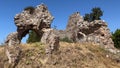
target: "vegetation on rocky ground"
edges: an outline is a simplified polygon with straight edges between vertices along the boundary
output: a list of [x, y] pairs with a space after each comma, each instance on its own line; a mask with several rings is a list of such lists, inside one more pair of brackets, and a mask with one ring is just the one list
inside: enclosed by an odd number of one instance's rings
[[114, 45], [116, 48], [120, 49], [120, 29], [117, 29], [112, 35], [112, 40], [113, 38]]
[[103, 10], [102, 12], [101, 8], [97, 7], [93, 8], [92, 8], [91, 12], [92, 10], [92, 12], [88, 14], [89, 13], [85, 14], [84, 19], [86, 21], [90, 22], [96, 20], [101, 20], [101, 18], [99, 17], [103, 16]]
[[[22, 51], [19, 62], [18, 63], [15, 67], [16, 68], [119, 68], [120, 66], [120, 59], [119, 61], [120, 55], [118, 54], [113, 54], [105, 50], [97, 45], [96, 45], [92, 43], [82, 43], [84, 44], [74, 43], [60, 42], [60, 47], [58, 51], [54, 52], [51, 56], [47, 57], [46, 57], [45, 53], [44, 44], [43, 44], [39, 42], [35, 42], [37, 43], [23, 44], [19, 46], [22, 48]], [[8, 60], [4, 52], [4, 47], [0, 47], [0, 68], [2, 67], [3, 68], [12, 68], [12, 65], [8, 64]]]
[[29, 31], [29, 36], [26, 42], [29, 43], [39, 42], [40, 41], [40, 37], [33, 31], [31, 31], [33, 30]]
[[60, 38], [60, 41], [65, 42], [72, 43], [73, 41], [67, 37], [63, 37], [65, 38]]

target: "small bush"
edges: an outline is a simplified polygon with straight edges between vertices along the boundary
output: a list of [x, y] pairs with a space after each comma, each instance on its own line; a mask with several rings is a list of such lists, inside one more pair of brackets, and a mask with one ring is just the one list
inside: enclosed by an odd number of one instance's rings
[[39, 35], [36, 34], [36, 32], [31, 30], [29, 33], [29, 36], [26, 42], [29, 43], [40, 42], [40, 38]]
[[99, 17], [103, 16], [103, 10], [102, 12], [101, 8], [97, 7], [94, 8], [93, 7], [91, 11], [93, 11], [89, 14], [85, 14], [84, 19], [86, 21], [90, 22], [96, 20], [101, 20], [101, 18]]
[[60, 41], [71, 43], [72, 43], [72, 39], [71, 41], [68, 37], [63, 37], [65, 38], [60, 39]]
[[30, 6], [27, 7], [23, 9], [26, 11], [26, 10], [29, 11], [30, 14], [33, 14], [35, 9], [34, 7]]
[[114, 45], [115, 47], [120, 49], [120, 29], [117, 29], [112, 35], [112, 39], [114, 43]]

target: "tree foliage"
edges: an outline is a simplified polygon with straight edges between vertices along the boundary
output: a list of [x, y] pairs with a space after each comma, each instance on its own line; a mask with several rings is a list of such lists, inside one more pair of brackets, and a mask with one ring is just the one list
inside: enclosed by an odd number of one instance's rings
[[84, 19], [86, 21], [90, 22], [96, 20], [101, 20], [101, 18], [99, 17], [103, 16], [103, 11], [98, 7], [93, 8], [91, 11], [93, 11], [89, 14], [85, 14]]
[[90, 14], [85, 14], [84, 19], [86, 21], [90, 21]]
[[29, 36], [27, 40], [27, 43], [39, 42], [40, 41], [40, 37], [33, 31], [30, 31], [29, 34]]
[[114, 42], [114, 45], [115, 47], [120, 49], [120, 29], [118, 29], [112, 34], [112, 38]]

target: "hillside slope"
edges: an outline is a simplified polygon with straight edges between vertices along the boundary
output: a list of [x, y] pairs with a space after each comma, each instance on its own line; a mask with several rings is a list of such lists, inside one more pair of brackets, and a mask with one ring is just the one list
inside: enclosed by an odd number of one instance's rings
[[60, 46], [59, 51], [56, 52], [47, 58], [45, 55], [44, 45], [40, 43], [36, 43], [20, 45], [21, 49], [22, 47], [22, 51], [18, 65], [17, 63], [15, 67], [13, 67], [13, 65], [12, 64], [8, 64], [8, 60], [6, 56], [5, 55], [4, 51], [4, 47], [0, 47], [0, 68], [116, 68], [120, 68], [120, 58], [119, 60], [120, 56], [117, 54], [113, 54], [107, 51], [106, 51], [98, 46], [94, 44], [90, 43], [85, 43], [81, 44], [77, 43], [72, 43], [60, 42]]

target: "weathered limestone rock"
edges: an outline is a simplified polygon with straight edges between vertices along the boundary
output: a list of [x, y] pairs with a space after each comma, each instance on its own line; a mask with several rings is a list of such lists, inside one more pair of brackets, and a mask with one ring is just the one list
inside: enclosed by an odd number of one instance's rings
[[[46, 53], [51, 54], [52, 52], [53, 51], [57, 49], [58, 49], [59, 43], [59, 37], [58, 37], [52, 32], [50, 32], [52, 31], [48, 29], [50, 29], [52, 20], [53, 20], [53, 17], [48, 10], [48, 9], [44, 4], [40, 4], [42, 5], [39, 5], [35, 8], [31, 7], [27, 8], [23, 11], [15, 16], [14, 18], [15, 24], [17, 27], [17, 32], [14, 32], [8, 35], [8, 36], [5, 43], [6, 43], [6, 53], [9, 60], [9, 63], [15, 63], [17, 61], [21, 51], [18, 45], [20, 44], [22, 38], [28, 33], [29, 33], [29, 30], [32, 30], [36, 32], [42, 40], [41, 41], [46, 44], [48, 45], [46, 49]], [[43, 31], [43, 29], [45, 29], [49, 31]]]
[[18, 59], [16, 59], [20, 57], [19, 56], [21, 52], [21, 50], [18, 46], [20, 43], [20, 41], [18, 37], [18, 32], [14, 32], [10, 34], [9, 34], [6, 41], [5, 42], [7, 46], [6, 47], [6, 54], [9, 60], [9, 63], [16, 63]]
[[101, 20], [97, 20], [90, 22], [84, 21], [83, 17], [79, 15], [81, 14], [79, 12], [75, 12], [77, 13], [72, 14], [69, 18], [68, 24], [67, 25], [66, 30], [62, 30], [63, 31], [61, 32], [60, 32], [61, 30], [54, 30], [57, 31], [54, 33], [59, 34], [57, 35], [61, 38], [67, 37], [74, 42], [81, 42], [79, 43], [86, 42], [93, 42], [100, 45], [105, 48], [107, 49], [111, 48], [110, 49], [114, 48], [114, 44], [111, 38], [112, 34], [111, 36], [110, 30], [109, 30], [107, 25], [106, 22], [105, 22]]
[[47, 44], [46, 47], [46, 54], [52, 53], [54, 51], [58, 50], [59, 46], [59, 37], [56, 35], [55, 34], [53, 30], [54, 29], [45, 29], [42, 31], [46, 32], [44, 33], [41, 39], [41, 42]]

